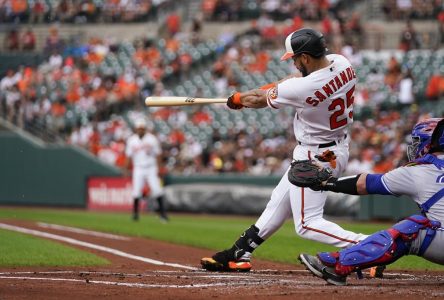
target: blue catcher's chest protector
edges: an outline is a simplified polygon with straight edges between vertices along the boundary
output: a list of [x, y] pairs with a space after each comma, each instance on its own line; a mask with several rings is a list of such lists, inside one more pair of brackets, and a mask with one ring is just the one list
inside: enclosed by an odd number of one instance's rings
[[[444, 168], [444, 160], [442, 160], [433, 155], [429, 154], [426, 154], [426, 155], [414, 161], [417, 163], [428, 164], [432, 164], [436, 166], [440, 170]], [[425, 202], [424, 203], [420, 205], [421, 211], [424, 214], [429, 211], [430, 208], [438, 201], [444, 197], [444, 188], [440, 190]]]

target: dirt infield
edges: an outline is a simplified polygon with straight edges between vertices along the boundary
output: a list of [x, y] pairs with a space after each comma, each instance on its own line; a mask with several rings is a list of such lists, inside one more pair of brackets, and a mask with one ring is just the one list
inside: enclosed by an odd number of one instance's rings
[[[323, 281], [313, 277], [298, 264], [288, 265], [254, 260], [254, 271], [247, 273], [211, 273], [199, 269], [199, 259], [203, 256], [210, 255], [211, 251], [140, 238], [118, 239], [108, 236], [95, 236], [85, 232], [80, 233], [29, 222], [14, 222], [8, 221], [3, 223], [54, 235], [50, 237], [64, 236], [65, 240], [59, 242], [106, 257], [113, 264], [104, 267], [62, 268], [0, 268], [0, 300], [9, 299], [89, 299], [99, 297], [109, 299], [286, 299], [337, 299], [367, 297], [374, 299], [391, 299], [395, 298], [412, 299], [444, 299], [444, 274], [437, 272], [421, 272], [387, 271], [384, 279], [373, 279], [365, 278], [361, 280], [349, 278], [347, 287], [337, 287], [328, 285]], [[79, 240], [83, 245], [72, 245]]]

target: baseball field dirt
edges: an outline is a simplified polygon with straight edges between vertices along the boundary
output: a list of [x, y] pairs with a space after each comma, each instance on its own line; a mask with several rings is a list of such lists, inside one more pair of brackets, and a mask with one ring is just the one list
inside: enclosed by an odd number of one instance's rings
[[388, 270], [383, 279], [366, 278], [359, 280], [352, 276], [348, 279], [348, 286], [342, 287], [327, 285], [324, 281], [314, 277], [300, 265], [296, 263], [297, 252], [295, 255], [295, 264], [282, 264], [257, 260], [253, 262], [254, 270], [249, 273], [212, 273], [201, 270], [199, 264], [200, 257], [211, 255], [211, 251], [140, 238], [114, 239], [107, 236], [96, 236], [40, 226], [34, 222], [14, 221], [8, 220], [3, 223], [23, 229], [33, 230], [56, 236], [61, 236], [65, 239], [59, 242], [93, 253], [109, 260], [111, 264], [104, 267], [77, 267], [73, 268], [41, 267], [0, 268], [0, 299], [88, 299], [95, 298], [118, 299], [353, 299], [361, 298], [380, 299], [402, 298], [407, 299], [444, 299], [444, 276], [441, 272]]

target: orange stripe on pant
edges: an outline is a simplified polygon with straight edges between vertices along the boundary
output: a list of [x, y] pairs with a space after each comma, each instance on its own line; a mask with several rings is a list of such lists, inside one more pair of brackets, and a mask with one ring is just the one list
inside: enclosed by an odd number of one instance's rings
[[[330, 233], [314, 228], [309, 227], [305, 225], [304, 216], [304, 199], [305, 201], [304, 192], [305, 188], [301, 188], [301, 220], [302, 228], [316, 232], [338, 239], [338, 240], [351, 243], [356, 244], [359, 242], [357, 241], [350, 240], [343, 238], [339, 237]], [[311, 160], [311, 151], [308, 151], [308, 159]]]

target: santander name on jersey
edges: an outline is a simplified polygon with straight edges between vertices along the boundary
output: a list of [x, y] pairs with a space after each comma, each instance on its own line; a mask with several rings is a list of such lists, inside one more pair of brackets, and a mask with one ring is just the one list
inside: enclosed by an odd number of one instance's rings
[[[317, 106], [321, 102], [322, 102], [332, 95], [335, 92], [341, 88], [353, 79], [356, 79], [356, 75], [354, 69], [350, 66], [342, 71], [322, 87], [322, 90], [315, 90], [314, 95], [306, 98], [305, 102], [313, 106]], [[354, 92], [354, 85], [353, 90]]]
[[315, 71], [304, 77], [293, 77], [283, 81], [275, 87], [268, 90], [267, 95], [268, 105], [273, 108], [278, 108], [286, 106], [294, 107], [296, 110], [294, 121], [294, 128], [296, 139], [300, 142], [309, 145], [319, 144], [343, 139], [348, 132], [348, 128], [353, 121], [353, 110], [354, 94], [356, 81], [356, 75], [350, 63], [343, 55], [331, 54], [325, 57], [331, 62], [329, 66]]

